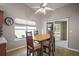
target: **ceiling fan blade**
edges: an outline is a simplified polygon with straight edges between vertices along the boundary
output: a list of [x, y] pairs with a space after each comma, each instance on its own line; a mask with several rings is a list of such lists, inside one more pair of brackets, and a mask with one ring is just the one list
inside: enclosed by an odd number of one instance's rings
[[54, 10], [54, 9], [47, 7], [45, 8], [48, 10]]
[[43, 8], [42, 13], [44, 13], [45, 16], [46, 12], [46, 9], [44, 9]]
[[39, 11], [40, 13], [42, 9], [43, 8], [39, 9], [33, 14], [37, 14]]
[[33, 8], [37, 8], [37, 9], [41, 7], [36, 6], [38, 7], [30, 7]]

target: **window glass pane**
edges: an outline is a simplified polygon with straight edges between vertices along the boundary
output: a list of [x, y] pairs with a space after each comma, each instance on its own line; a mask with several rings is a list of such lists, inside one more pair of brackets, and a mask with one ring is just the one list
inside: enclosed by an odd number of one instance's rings
[[15, 30], [15, 34], [17, 38], [25, 38], [26, 36], [25, 32], [26, 34], [26, 30]]
[[25, 38], [26, 36], [25, 31], [26, 33], [26, 26], [19, 26], [15, 25], [15, 34], [17, 38]]

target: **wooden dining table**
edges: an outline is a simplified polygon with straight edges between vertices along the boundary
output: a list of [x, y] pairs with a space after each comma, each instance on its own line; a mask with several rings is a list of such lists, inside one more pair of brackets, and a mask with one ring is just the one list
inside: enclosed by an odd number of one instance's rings
[[38, 41], [41, 45], [41, 53], [40, 53], [43, 57], [43, 42], [49, 39], [50, 37], [50, 35], [48, 34], [39, 34], [41, 35], [37, 35], [33, 37], [33, 40]]

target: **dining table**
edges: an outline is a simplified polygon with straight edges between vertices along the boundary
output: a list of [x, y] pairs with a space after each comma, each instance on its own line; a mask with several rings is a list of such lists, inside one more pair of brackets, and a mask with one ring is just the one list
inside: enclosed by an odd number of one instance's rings
[[38, 41], [41, 45], [41, 52], [40, 53], [42, 57], [43, 55], [43, 42], [49, 39], [50, 37], [50, 35], [48, 34], [40, 34], [35, 36], [34, 35], [33, 40]]

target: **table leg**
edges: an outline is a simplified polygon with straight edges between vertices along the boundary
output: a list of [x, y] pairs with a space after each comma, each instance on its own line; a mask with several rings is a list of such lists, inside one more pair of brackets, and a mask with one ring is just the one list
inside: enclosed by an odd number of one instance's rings
[[42, 42], [40, 42], [41, 44], [41, 56], [43, 56], [43, 46]]

